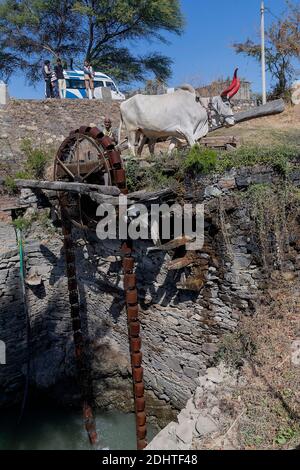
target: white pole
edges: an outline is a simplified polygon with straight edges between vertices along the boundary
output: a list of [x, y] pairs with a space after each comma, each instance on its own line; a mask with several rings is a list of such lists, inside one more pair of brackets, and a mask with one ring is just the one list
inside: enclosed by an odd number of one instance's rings
[[262, 1], [261, 4], [261, 57], [262, 77], [262, 98], [263, 104], [266, 104], [267, 100], [266, 93], [266, 73], [265, 52], [265, 21], [264, 17], [265, 11], [264, 1]]

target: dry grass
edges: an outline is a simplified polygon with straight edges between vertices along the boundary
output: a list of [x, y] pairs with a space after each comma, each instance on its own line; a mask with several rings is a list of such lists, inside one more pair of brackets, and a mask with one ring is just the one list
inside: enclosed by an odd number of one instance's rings
[[235, 335], [232, 339], [232, 352], [237, 348], [244, 351], [244, 366], [240, 369], [244, 384], [235, 391], [231, 405], [235, 410], [234, 417], [228, 421], [228, 426], [238, 418], [233, 430], [233, 436], [227, 436], [234, 441], [234, 448], [243, 449], [289, 449], [298, 447], [300, 443], [300, 365], [293, 364], [291, 360], [291, 348], [294, 341], [300, 338], [300, 313], [299, 284], [297, 280], [287, 282], [282, 279], [281, 284], [285, 286], [281, 289], [277, 289], [271, 283], [263, 304], [257, 311], [254, 317], [245, 319], [241, 322], [239, 338], [247, 338], [247, 345], [239, 345]]
[[240, 440], [244, 447], [265, 449], [270, 448], [293, 448], [300, 445], [300, 367], [291, 363], [291, 345], [300, 335], [300, 302], [298, 298], [299, 286], [297, 281], [291, 286], [286, 283], [285, 289], [275, 290], [269, 287], [269, 304], [261, 307], [255, 318], [246, 321], [243, 326], [255, 346], [256, 353], [246, 364], [243, 371], [248, 383], [240, 393], [247, 410], [239, 425]]
[[214, 133], [214, 135], [233, 135], [241, 138], [245, 145], [260, 145], [264, 146], [282, 144], [300, 145], [300, 105], [292, 107], [289, 107], [281, 114], [257, 119], [245, 122], [228, 129], [222, 129]]

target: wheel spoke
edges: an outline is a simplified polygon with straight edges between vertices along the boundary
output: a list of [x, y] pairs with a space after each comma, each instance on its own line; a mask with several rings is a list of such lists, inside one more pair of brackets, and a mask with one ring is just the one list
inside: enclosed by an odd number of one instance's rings
[[92, 174], [97, 170], [101, 169], [104, 166], [100, 164], [102, 163], [100, 161], [96, 166], [89, 171], [89, 173], [88, 173], [83, 177], [83, 181], [87, 179]]
[[[105, 156], [105, 150], [94, 139], [87, 135], [80, 134], [71, 136], [65, 147], [61, 149], [59, 153], [56, 157], [56, 179], [78, 181], [86, 183], [95, 181], [103, 185], [111, 185], [110, 163]], [[75, 201], [69, 200], [70, 219], [73, 225], [79, 228], [84, 229], [96, 225], [95, 217], [88, 209], [86, 214], [85, 208], [86, 200], [79, 195]]]
[[61, 160], [57, 159], [57, 162], [63, 169], [71, 178], [75, 179], [75, 175], [67, 168]]

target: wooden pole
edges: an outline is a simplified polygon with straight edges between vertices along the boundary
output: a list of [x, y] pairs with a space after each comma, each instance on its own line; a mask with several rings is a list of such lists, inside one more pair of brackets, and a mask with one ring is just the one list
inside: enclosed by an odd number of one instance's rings
[[266, 72], [265, 51], [265, 10], [264, 1], [262, 0], [261, 5], [261, 58], [262, 80], [262, 102], [264, 106], [267, 102], [266, 91]]
[[266, 116], [278, 114], [282, 113], [285, 109], [285, 105], [283, 99], [279, 99], [277, 100], [271, 101], [266, 104], [265, 105], [253, 108], [234, 114], [235, 122], [237, 123]]

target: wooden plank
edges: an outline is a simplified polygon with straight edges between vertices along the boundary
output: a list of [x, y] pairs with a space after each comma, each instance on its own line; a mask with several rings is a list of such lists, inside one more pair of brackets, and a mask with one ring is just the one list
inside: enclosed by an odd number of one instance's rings
[[232, 136], [213, 136], [209, 137], [205, 137], [201, 139], [202, 142], [209, 143], [229, 143], [236, 142], [240, 139], [238, 137]]
[[200, 145], [207, 147], [218, 149], [223, 149], [225, 150], [234, 149], [240, 146], [240, 139], [236, 137], [232, 136], [217, 136], [215, 137], [205, 137], [200, 140]]
[[195, 256], [194, 252], [188, 252], [188, 254], [183, 257], [172, 260], [168, 262], [166, 266], [169, 271], [182, 269], [190, 266], [195, 263]]
[[191, 237], [183, 235], [185, 236], [178, 238], [177, 238], [166, 243], [153, 247], [149, 247], [147, 250], [147, 254], [152, 252], [165, 251], [170, 251], [185, 245], [194, 241], [195, 241], [195, 237]]
[[175, 192], [171, 189], [170, 188], [166, 188], [166, 189], [158, 191], [152, 192], [148, 192], [144, 190], [133, 192], [129, 194], [130, 199], [135, 199], [140, 202], [146, 202], [155, 200], [160, 199], [164, 197], [168, 197], [175, 196]]

